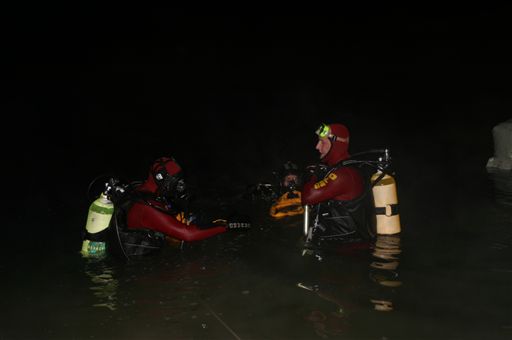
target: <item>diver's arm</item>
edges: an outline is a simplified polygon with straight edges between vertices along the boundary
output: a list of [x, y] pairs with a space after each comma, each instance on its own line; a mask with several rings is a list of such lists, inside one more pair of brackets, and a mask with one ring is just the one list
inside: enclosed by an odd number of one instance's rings
[[338, 169], [330, 173], [320, 180], [319, 181], [315, 175], [304, 185], [301, 196], [303, 205], [313, 205], [336, 198], [344, 192], [346, 185], [342, 169]]
[[224, 226], [220, 226], [212, 227], [205, 229], [201, 229], [195, 225], [192, 224], [188, 225], [184, 225], [179, 228], [173, 228], [172, 231], [169, 231], [168, 235], [181, 240], [189, 242], [193, 241], [197, 241], [201, 240], [226, 232], [227, 228]]
[[315, 177], [308, 182], [304, 184], [301, 195], [301, 199], [302, 205], [313, 205], [332, 199], [335, 195], [332, 194], [330, 188], [326, 186], [322, 187], [317, 186], [321, 183], [317, 181]]
[[202, 229], [193, 223], [188, 224], [178, 221], [175, 217], [145, 204], [138, 202], [132, 207], [128, 213], [127, 220], [128, 227], [132, 229], [148, 229], [160, 232], [171, 237], [188, 242], [202, 240], [227, 231], [227, 227], [223, 225], [213, 227], [206, 229]]

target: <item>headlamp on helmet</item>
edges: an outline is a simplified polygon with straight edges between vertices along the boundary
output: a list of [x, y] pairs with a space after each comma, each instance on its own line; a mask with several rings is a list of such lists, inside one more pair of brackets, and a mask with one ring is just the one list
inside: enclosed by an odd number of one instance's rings
[[345, 143], [348, 143], [348, 138], [344, 138], [337, 136], [333, 134], [329, 125], [324, 123], [322, 123], [318, 129], [314, 132], [321, 138], [329, 138], [332, 142], [337, 141]]
[[329, 126], [329, 125], [322, 123], [315, 133], [320, 137], [323, 138], [332, 136], [330, 127]]

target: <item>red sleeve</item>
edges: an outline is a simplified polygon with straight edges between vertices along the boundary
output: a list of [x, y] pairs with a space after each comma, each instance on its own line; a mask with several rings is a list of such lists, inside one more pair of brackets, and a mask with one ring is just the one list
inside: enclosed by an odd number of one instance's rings
[[302, 205], [312, 205], [332, 199], [341, 200], [350, 200], [355, 198], [362, 194], [364, 189], [362, 178], [358, 171], [352, 168], [342, 167], [330, 173], [319, 182], [315, 176], [303, 186], [302, 195]]
[[188, 225], [181, 222], [172, 216], [144, 204], [140, 203], [135, 203], [128, 213], [127, 223], [129, 228], [137, 229], [144, 228], [160, 232], [174, 238], [188, 242], [202, 240], [227, 231], [226, 226], [218, 226], [205, 229], [201, 229], [192, 223]]

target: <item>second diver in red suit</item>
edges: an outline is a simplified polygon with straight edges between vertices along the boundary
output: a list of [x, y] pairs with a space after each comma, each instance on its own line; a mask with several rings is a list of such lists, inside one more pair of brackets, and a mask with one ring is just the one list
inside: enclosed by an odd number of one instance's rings
[[230, 222], [225, 219], [212, 220], [189, 212], [190, 194], [183, 176], [182, 167], [171, 157], [163, 157], [156, 160], [150, 169], [147, 179], [136, 189], [140, 198], [129, 209], [127, 215], [127, 227], [132, 230], [141, 229], [147, 229], [164, 234], [172, 238], [188, 242], [202, 240], [225, 232], [230, 229], [244, 229], [249, 227], [249, 223], [243, 222]]
[[310, 235], [309, 239], [324, 240], [337, 240], [355, 236], [362, 230], [359, 216], [365, 215], [362, 211], [363, 205], [362, 199], [365, 192], [365, 180], [358, 168], [343, 165], [343, 161], [351, 158], [348, 151], [349, 141], [349, 132], [345, 125], [339, 124], [323, 124], [317, 129], [318, 141], [315, 148], [320, 154], [320, 164], [311, 169], [311, 177], [304, 184], [302, 190], [302, 204], [310, 207], [312, 220], [315, 225], [311, 227], [314, 235]]

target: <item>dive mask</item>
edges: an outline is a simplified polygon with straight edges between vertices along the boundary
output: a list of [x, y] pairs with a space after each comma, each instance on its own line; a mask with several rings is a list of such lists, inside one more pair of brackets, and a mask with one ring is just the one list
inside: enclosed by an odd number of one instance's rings
[[162, 182], [160, 184], [160, 192], [165, 196], [169, 197], [177, 194], [181, 194], [186, 191], [186, 183], [180, 173], [176, 175], [166, 175]]
[[295, 191], [297, 188], [297, 184], [295, 180], [290, 180], [292, 181], [289, 181], [285, 187], [287, 191]]

